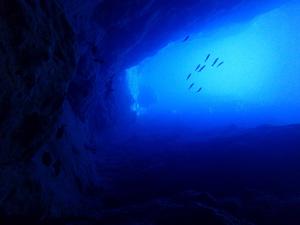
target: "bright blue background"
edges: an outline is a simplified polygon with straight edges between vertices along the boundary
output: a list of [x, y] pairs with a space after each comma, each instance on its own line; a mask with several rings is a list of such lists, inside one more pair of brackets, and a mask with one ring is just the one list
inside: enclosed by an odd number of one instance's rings
[[[213, 28], [203, 30], [199, 33], [191, 34], [191, 38], [187, 41], [177, 40], [159, 51], [156, 55], [146, 59], [138, 65], [127, 70], [129, 88], [134, 101], [132, 108], [138, 116], [138, 120], [159, 123], [164, 122], [188, 124], [194, 126], [198, 125], [202, 127], [221, 126], [234, 124], [240, 126], [249, 127], [264, 124], [287, 124], [300, 122], [300, 65], [299, 61], [300, 51], [299, 41], [300, 35], [298, 29], [300, 22], [300, 4], [294, 2], [258, 16], [248, 22], [221, 24], [215, 24]], [[197, 65], [202, 64], [210, 52], [211, 56], [205, 69], [201, 73], [194, 72]], [[210, 66], [216, 57], [225, 63], [218, 68]], [[189, 81], [185, 81], [189, 72], [193, 72], [192, 76]], [[192, 82], [196, 84], [191, 90], [187, 89]], [[199, 87], [203, 88], [200, 93], [196, 93]]]

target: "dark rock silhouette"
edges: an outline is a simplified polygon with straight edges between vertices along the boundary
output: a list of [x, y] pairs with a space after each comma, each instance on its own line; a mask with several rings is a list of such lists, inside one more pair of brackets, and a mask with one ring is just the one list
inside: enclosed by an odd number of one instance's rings
[[73, 42], [74, 38], [72, 30], [65, 18], [60, 12], [59, 7], [55, 2], [45, 3], [44, 8], [37, 7], [35, 2], [31, 5], [21, 1], [13, 0], [11, 1], [1, 1], [0, 6], [0, 18], [1, 22], [0, 27], [1, 31], [0, 38], [0, 71], [1, 75], [0, 86], [1, 91], [0, 100], [0, 133], [6, 135], [2, 135], [0, 145], [0, 164], [24, 160], [32, 156], [37, 150], [51, 134], [53, 127], [59, 116], [67, 86], [73, 74], [75, 63], [75, 56]]

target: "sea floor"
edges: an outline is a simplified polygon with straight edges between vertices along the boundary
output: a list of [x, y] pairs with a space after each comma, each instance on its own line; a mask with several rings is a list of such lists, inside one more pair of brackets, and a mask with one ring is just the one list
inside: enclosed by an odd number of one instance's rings
[[228, 132], [205, 139], [186, 141], [175, 136], [169, 138], [152, 135], [146, 137], [136, 136], [114, 146], [108, 151], [103, 151], [99, 165], [99, 172], [104, 175], [104, 206], [111, 215], [105, 217], [105, 224], [131, 224], [188, 225], [201, 224], [205, 225], [230, 224], [285, 225], [300, 224], [300, 125], [290, 125], [288, 126], [264, 126], [252, 129], [239, 130], [228, 135]]

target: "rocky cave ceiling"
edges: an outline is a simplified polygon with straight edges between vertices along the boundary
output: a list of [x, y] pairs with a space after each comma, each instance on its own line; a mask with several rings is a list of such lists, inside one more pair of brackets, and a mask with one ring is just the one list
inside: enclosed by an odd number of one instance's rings
[[137, 64], [174, 40], [182, 40], [188, 35], [199, 32], [204, 28], [214, 28], [214, 24], [227, 23], [249, 19], [287, 1], [283, 0], [272, 1], [250, 0], [86, 0], [0, 0], [0, 167], [4, 168], [0, 174], [0, 182], [1, 216], [4, 211], [9, 215], [20, 213], [46, 216], [44, 210], [50, 215], [67, 214], [67, 210], [74, 212], [75, 205], [83, 204], [79, 211], [85, 213], [93, 207], [86, 207], [86, 201], [82, 201], [81, 194], [92, 197], [98, 206], [98, 198], [94, 199], [93, 191], [101, 192], [100, 174], [96, 173], [95, 145], [94, 141], [102, 135], [101, 131], [122, 119], [130, 117], [130, 97], [125, 83], [122, 79], [125, 69]]
[[[231, 14], [237, 15], [246, 20], [270, 7], [269, 2], [236, 0], [225, 1], [215, 0], [178, 0], [174, 1], [162, 0], [105, 0], [101, 1], [91, 0], [82, 1], [74, 0], [61, 0], [59, 4], [54, 1], [26, 1], [16, 0], [12, 1], [0, 1], [1, 18], [0, 25], [2, 31], [0, 35], [0, 68], [1, 74], [7, 74], [0, 81], [1, 94], [0, 101], [1, 160], [6, 161], [27, 158], [49, 139], [58, 119], [62, 112], [61, 106], [65, 99], [69, 102], [74, 113], [81, 121], [86, 122], [88, 118], [99, 127], [103, 126], [105, 117], [98, 114], [105, 114], [110, 106], [109, 97], [113, 79], [121, 74], [124, 69], [136, 64], [144, 58], [153, 54], [172, 40], [177, 40], [195, 32], [200, 32], [202, 27], [213, 26], [214, 22], [219, 22], [223, 20], [236, 20]], [[239, 15], [239, 11], [245, 7], [249, 8], [247, 15]], [[123, 96], [125, 92], [115, 92], [115, 96]], [[91, 116], [95, 111], [99, 112], [96, 117]], [[277, 0], [278, 4], [285, 1]]]

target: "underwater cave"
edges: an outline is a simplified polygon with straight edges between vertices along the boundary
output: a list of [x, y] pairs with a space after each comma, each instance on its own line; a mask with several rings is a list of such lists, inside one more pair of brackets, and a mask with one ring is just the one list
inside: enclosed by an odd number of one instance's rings
[[300, 74], [300, 32], [300, 2], [296, 0], [267, 0], [263, 1], [223, 0], [33, 0], [0, 0], [0, 224], [67, 225], [264, 225], [289, 225], [300, 224]]

